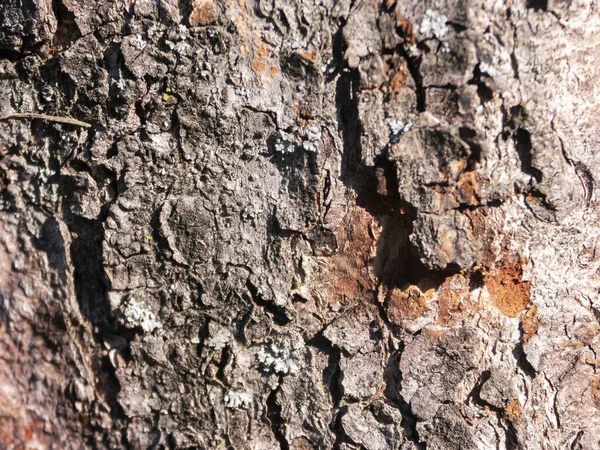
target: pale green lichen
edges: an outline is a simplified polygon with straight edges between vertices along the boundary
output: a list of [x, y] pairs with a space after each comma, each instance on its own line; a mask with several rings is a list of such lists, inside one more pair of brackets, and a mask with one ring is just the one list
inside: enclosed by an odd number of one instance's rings
[[285, 339], [278, 339], [278, 340], [265, 346], [257, 355], [258, 360], [262, 368], [268, 371], [284, 374], [296, 373], [301, 367], [302, 350], [304, 349], [304, 344], [301, 340], [293, 341]]
[[208, 347], [212, 348], [216, 350], [221, 350], [229, 344], [233, 337], [230, 331], [226, 328], [222, 328], [212, 336], [208, 338], [204, 341], [204, 345]]

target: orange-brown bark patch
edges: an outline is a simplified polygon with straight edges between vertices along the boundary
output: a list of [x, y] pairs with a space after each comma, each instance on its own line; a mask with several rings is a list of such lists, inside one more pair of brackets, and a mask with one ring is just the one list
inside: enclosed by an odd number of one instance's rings
[[315, 285], [328, 291], [328, 301], [335, 303], [352, 301], [353, 302], [365, 298], [366, 291], [375, 291], [375, 282], [371, 278], [369, 270], [371, 255], [375, 245], [375, 239], [371, 232], [373, 217], [365, 210], [356, 206], [346, 217], [340, 226], [333, 232], [338, 246], [334, 254], [327, 258], [327, 264], [315, 281]]
[[265, 71], [266, 67], [267, 67], [265, 63], [262, 61], [258, 59], [254, 59], [252, 65], [252, 69], [256, 72], [261, 72]]
[[590, 392], [592, 400], [597, 408], [600, 409], [600, 385], [599, 381], [597, 377], [592, 377], [590, 380]]
[[479, 177], [476, 171], [465, 171], [467, 172], [462, 172], [457, 182], [455, 195], [457, 202], [470, 205], [479, 205], [480, 201], [479, 190]]
[[385, 174], [385, 169], [381, 168], [377, 168], [376, 170], [377, 188], [377, 192], [379, 195], [386, 196], [388, 195], [387, 184], [387, 180]]
[[435, 343], [439, 342], [444, 335], [444, 331], [443, 331], [436, 327], [427, 326], [422, 329], [423, 336], [424, 335], [430, 341]]
[[314, 450], [315, 448], [306, 438], [301, 437], [294, 439], [294, 440], [292, 444], [292, 449], [295, 450]]
[[439, 308], [438, 319], [438, 323], [441, 325], [447, 325], [450, 321], [454, 312], [458, 310], [460, 303], [460, 294], [456, 292], [448, 290], [443, 290], [440, 294], [438, 301]]
[[512, 421], [516, 421], [520, 419], [522, 414], [522, 410], [520, 405], [517, 399], [513, 399], [508, 405], [505, 409], [505, 412], [508, 419]]
[[509, 317], [516, 317], [528, 306], [530, 299], [530, 281], [522, 281], [522, 269], [519, 263], [505, 266], [501, 268], [490, 271], [484, 278], [485, 285], [497, 308], [504, 314]]
[[467, 278], [460, 274], [456, 274], [443, 282], [438, 289], [438, 311], [437, 324], [443, 326], [448, 326], [454, 316], [461, 315], [464, 311], [474, 311], [474, 305], [470, 305], [470, 297], [469, 282]]
[[309, 51], [299, 51], [301, 52], [297, 52], [297, 54], [300, 58], [306, 62], [313, 64], [317, 61], [317, 55], [315, 52]]
[[270, 54], [269, 50], [264, 46], [262, 46], [258, 48], [254, 53], [255, 58], [267, 58]]
[[199, 26], [197, 25], [205, 26], [211, 24], [215, 22], [217, 18], [217, 12], [216, 7], [213, 0], [194, 0], [192, 3], [192, 10], [189, 17], [189, 22], [191, 26]]
[[394, 92], [400, 90], [403, 86], [404, 88], [404, 81], [406, 77], [403, 71], [399, 69], [393, 76], [390, 82], [390, 89]]
[[538, 329], [539, 325], [539, 321], [537, 318], [537, 306], [533, 305], [523, 316], [521, 324], [523, 332], [523, 344], [525, 345], [528, 343], [532, 336], [534, 336]]
[[482, 207], [471, 210], [466, 210], [462, 213], [469, 219], [471, 226], [470, 232], [473, 240], [473, 246], [477, 253], [477, 259], [480, 265], [484, 267], [488, 267], [492, 266], [496, 260], [498, 255], [494, 245], [495, 235], [495, 229], [490, 220], [490, 208], [486, 207]]
[[304, 119], [310, 119], [314, 118], [314, 114], [305, 106], [301, 104], [296, 104], [295, 107], [298, 116]]
[[404, 289], [394, 288], [389, 295], [387, 307], [387, 311], [390, 321], [396, 325], [401, 325], [404, 320], [414, 320], [421, 316], [424, 312], [428, 311], [427, 298], [418, 287], [412, 285]]
[[411, 45], [416, 42], [416, 38], [413, 31], [412, 23], [404, 16], [400, 12], [396, 10], [395, 13], [396, 22], [396, 26], [400, 29], [407, 43]]

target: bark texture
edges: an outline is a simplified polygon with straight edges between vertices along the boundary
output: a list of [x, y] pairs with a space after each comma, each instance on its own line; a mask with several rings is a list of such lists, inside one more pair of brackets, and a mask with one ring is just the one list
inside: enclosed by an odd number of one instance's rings
[[[600, 12], [592, 0], [122, 0], [2, 0], [0, 8], [0, 156], [0, 449], [334, 449], [345, 450], [596, 449], [600, 447], [599, 210], [594, 181], [600, 178], [599, 96]], [[45, 118], [7, 117], [21, 112], [76, 118], [92, 128]]]

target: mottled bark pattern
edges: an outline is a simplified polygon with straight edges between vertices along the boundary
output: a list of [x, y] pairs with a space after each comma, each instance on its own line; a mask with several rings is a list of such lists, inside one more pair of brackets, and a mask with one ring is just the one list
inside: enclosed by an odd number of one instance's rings
[[[78, 449], [422, 449], [596, 449], [600, 447], [599, 303], [600, 231], [595, 181], [600, 178], [598, 92], [600, 49], [600, 13], [592, 0], [251, 0], [139, 0], [133, 1], [9, 0], [0, 3], [0, 120], [0, 448]], [[69, 117], [91, 124], [91, 128], [40, 118], [8, 117], [22, 112]]]

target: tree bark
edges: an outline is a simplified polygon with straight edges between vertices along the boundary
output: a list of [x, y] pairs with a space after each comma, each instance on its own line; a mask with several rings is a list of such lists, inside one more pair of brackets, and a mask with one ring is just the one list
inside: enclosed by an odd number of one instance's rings
[[0, 449], [405, 449], [596, 449], [600, 447], [599, 210], [594, 182], [600, 177], [598, 97], [600, 16], [592, 0], [297, 0], [139, 0], [135, 1], [3, 0], [0, 9]]

